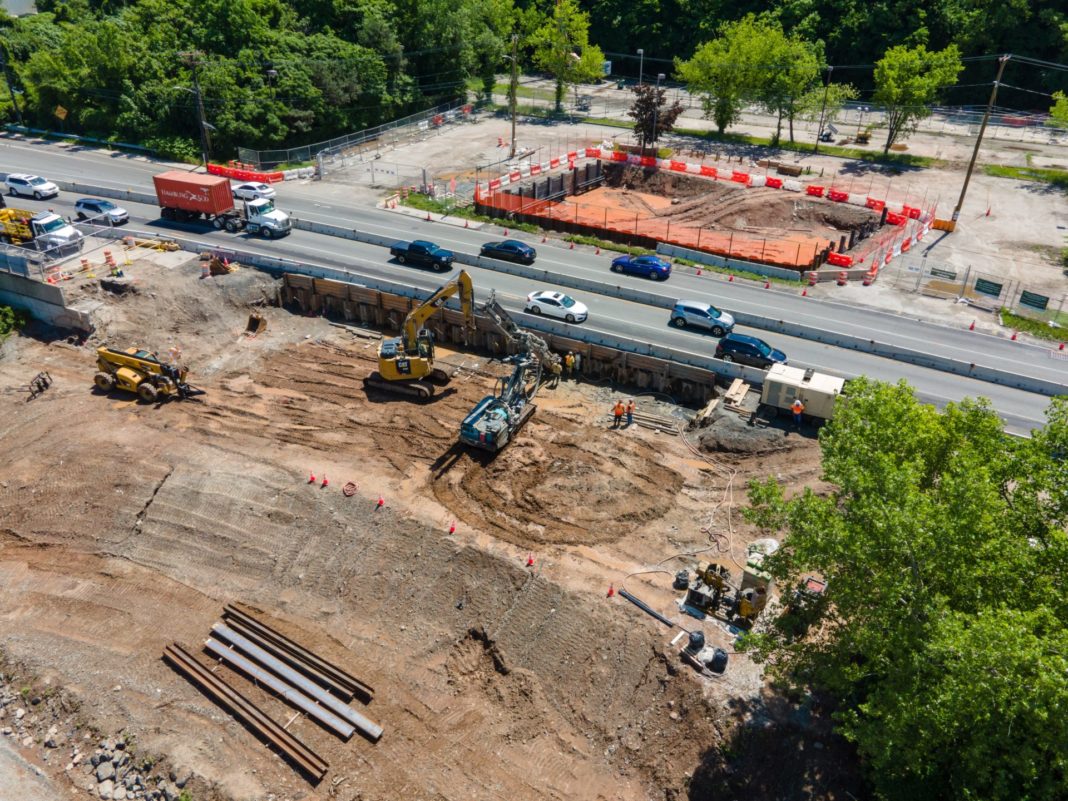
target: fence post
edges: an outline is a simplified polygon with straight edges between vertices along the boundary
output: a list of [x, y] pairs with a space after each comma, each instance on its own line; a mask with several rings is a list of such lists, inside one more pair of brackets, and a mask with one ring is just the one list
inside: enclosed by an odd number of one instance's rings
[[728, 246], [727, 253], [728, 258], [733, 255], [733, 231], [732, 231], [729, 238], [729, 242]]
[[665, 234], [665, 241], [669, 240], [670, 238], [670, 225], [671, 223], [670, 218], [667, 223], [667, 228]]
[[963, 279], [959, 296], [958, 294], [958, 299], [963, 298], [967, 291], [968, 281], [972, 267], [968, 265]]
[[766, 246], [766, 238], [764, 238], [762, 243], [762, 247], [760, 259], [763, 260], [764, 258]]
[[701, 236], [702, 228], [700, 225], [698, 228], [698, 234], [696, 248], [700, 250]]

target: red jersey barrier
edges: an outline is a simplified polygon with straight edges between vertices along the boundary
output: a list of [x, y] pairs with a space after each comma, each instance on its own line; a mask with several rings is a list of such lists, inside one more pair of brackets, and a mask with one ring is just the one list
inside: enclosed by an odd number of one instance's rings
[[806, 188], [806, 194], [810, 196], [821, 197], [823, 196], [824, 187], [817, 185], [808, 185]]
[[835, 252], [828, 253], [827, 263], [834, 266], [849, 267], [853, 265], [853, 258], [847, 255]]
[[648, 156], [642, 156], [639, 160], [640, 166], [645, 167], [656, 167], [658, 166], [656, 157]]
[[669, 164], [669, 169], [672, 171], [684, 172], [688, 169], [686, 163], [672, 160]]
[[779, 178], [771, 177], [767, 177], [765, 182], [768, 187], [777, 189], [782, 187], [783, 183], [783, 179]]
[[750, 181], [750, 175], [747, 173], [739, 171], [732, 171], [731, 181], [743, 184], [748, 185]]
[[827, 194], [828, 199], [834, 202], [843, 202], [847, 201], [849, 197], [848, 193], [831, 189]]
[[892, 212], [888, 212], [886, 216], [886, 223], [893, 225], [904, 225], [907, 221], [909, 217]]
[[885, 206], [885, 201], [876, 199], [869, 196], [866, 201], [866, 206], [874, 211], [881, 212]]
[[703, 176], [717, 178], [718, 174], [716, 167], [701, 165], [700, 168], [700, 174]]

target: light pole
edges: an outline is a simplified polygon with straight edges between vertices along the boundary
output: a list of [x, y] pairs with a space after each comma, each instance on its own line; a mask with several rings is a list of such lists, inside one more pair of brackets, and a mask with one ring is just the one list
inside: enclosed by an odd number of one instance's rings
[[204, 118], [204, 112], [198, 85], [197, 90], [182, 86], [175, 86], [176, 89], [190, 93], [196, 97], [197, 108], [198, 126], [200, 130], [200, 136], [203, 164], [206, 170], [209, 162], [210, 148], [208, 136], [208, 130], [215, 130], [214, 126], [210, 125]]
[[637, 53], [640, 59], [639, 74], [639, 85], [643, 85], [643, 74], [644, 52], [644, 48], [638, 48]]
[[656, 88], [654, 96], [654, 113], [652, 131], [652, 136], [654, 147], [654, 153], [658, 154], [658, 150], [656, 150], [657, 134], [658, 112], [660, 103], [659, 92], [660, 82], [666, 78], [665, 73], [658, 73], [657, 77]]

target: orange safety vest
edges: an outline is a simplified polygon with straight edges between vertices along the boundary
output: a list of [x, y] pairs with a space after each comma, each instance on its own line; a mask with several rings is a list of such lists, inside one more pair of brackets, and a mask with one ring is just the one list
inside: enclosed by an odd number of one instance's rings
[[618, 402], [614, 408], [614, 413], [615, 417], [622, 417], [624, 413], [625, 409], [623, 402]]
[[796, 414], [800, 414], [804, 412], [805, 406], [803, 402], [799, 400], [795, 400], [792, 405], [792, 411]]
[[627, 404], [626, 410], [629, 414], [633, 414], [633, 413], [635, 409], [635, 403], [631, 402]]

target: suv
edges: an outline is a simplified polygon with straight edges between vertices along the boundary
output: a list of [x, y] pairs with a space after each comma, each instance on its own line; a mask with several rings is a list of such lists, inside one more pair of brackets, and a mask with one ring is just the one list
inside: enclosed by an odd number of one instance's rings
[[773, 364], [787, 364], [786, 355], [781, 351], [772, 348], [764, 341], [752, 336], [734, 333], [730, 333], [718, 342], [715, 352], [715, 357], [728, 362], [736, 362], [766, 370]]
[[679, 328], [684, 328], [688, 326], [709, 330], [715, 337], [721, 337], [733, 330], [735, 323], [733, 316], [705, 302], [688, 300], [678, 300], [671, 312], [670, 323]]
[[56, 185], [38, 176], [26, 174], [9, 174], [5, 180], [9, 193], [14, 196], [31, 196], [38, 200], [57, 196], [60, 192]]
[[79, 220], [89, 220], [102, 224], [119, 225], [129, 221], [129, 214], [126, 209], [120, 207], [108, 200], [88, 198], [81, 198], [76, 201], [75, 208]]

